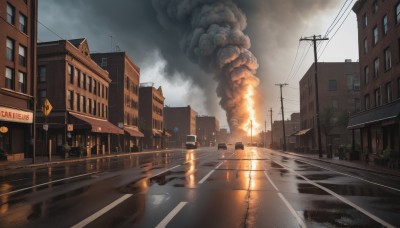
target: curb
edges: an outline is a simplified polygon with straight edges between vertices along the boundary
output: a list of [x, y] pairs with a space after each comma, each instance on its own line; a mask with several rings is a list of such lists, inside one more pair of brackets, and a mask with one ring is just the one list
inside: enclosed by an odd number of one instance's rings
[[136, 156], [146, 154], [160, 153], [164, 153], [174, 151], [171, 149], [167, 150], [152, 151], [140, 152], [134, 152], [117, 154], [91, 157], [80, 158], [68, 160], [63, 160], [47, 162], [44, 162], [32, 164], [22, 165], [11, 167], [7, 167], [3, 169], [0, 168], [0, 171], [4, 171], [11, 170], [27, 168], [34, 168], [42, 166], [48, 166], [64, 164], [69, 163], [75, 163], [92, 160], [99, 159], [110, 158], [117, 157]]
[[288, 154], [299, 157], [317, 161], [323, 162], [327, 163], [344, 167], [354, 169], [370, 172], [379, 174], [383, 175], [387, 175], [396, 177], [400, 177], [400, 173], [386, 172], [379, 170], [371, 169], [362, 167], [347, 165], [347, 164], [331, 162], [332, 161], [320, 159], [298, 154], [291, 152], [286, 152], [286, 154]]

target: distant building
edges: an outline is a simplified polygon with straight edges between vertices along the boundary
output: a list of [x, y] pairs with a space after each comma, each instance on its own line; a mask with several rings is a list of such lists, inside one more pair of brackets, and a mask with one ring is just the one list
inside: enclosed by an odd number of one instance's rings
[[[108, 121], [109, 115], [108, 109], [109, 105], [109, 84], [111, 80], [107, 71], [104, 70], [91, 59], [89, 47], [87, 40], [84, 38], [80, 39], [51, 41], [38, 44], [38, 68], [37, 93], [37, 103], [38, 107], [37, 116], [37, 144], [40, 152], [45, 156], [46, 146], [46, 131], [44, 126], [48, 125], [47, 138], [52, 141], [52, 149], [53, 153], [61, 152], [61, 148], [63, 144], [67, 144], [73, 147], [82, 147], [86, 148], [87, 155], [109, 153], [115, 149], [110, 146], [111, 135], [122, 135], [123, 131]], [[53, 108], [47, 119], [40, 110], [44, 103], [47, 98]]]
[[196, 133], [197, 131], [198, 140], [201, 146], [212, 146], [216, 145], [217, 140], [220, 129], [220, 125], [218, 120], [213, 116], [197, 116], [196, 120], [197, 124], [197, 126]]
[[26, 157], [32, 156], [34, 137], [33, 133], [34, 105], [36, 74], [36, 57], [37, 53], [36, 49], [37, 37], [37, 0], [28, 1], [12, 0], [0, 1], [0, 12], [1, 16], [0, 25], [0, 51], [1, 55], [0, 70], [0, 151], [9, 154], [8, 160], [22, 159]]
[[224, 128], [221, 128], [218, 135], [217, 140], [217, 142], [224, 142], [228, 143], [229, 139], [228, 129]]
[[110, 92], [109, 97], [109, 103], [113, 105], [109, 105], [109, 121], [123, 129], [125, 133], [123, 137], [112, 137], [111, 142], [113, 148], [118, 147], [120, 150], [128, 152], [133, 151], [138, 151], [141, 146], [139, 142], [145, 135], [138, 129], [139, 109], [139, 92], [140, 70], [139, 68], [125, 52], [116, 52], [114, 53], [100, 53], [90, 54], [93, 60], [104, 69], [108, 71], [112, 81], [109, 88]]
[[139, 126], [140, 130], [144, 133], [143, 149], [161, 149], [166, 147], [166, 140], [165, 138], [169, 136], [169, 133], [165, 131], [164, 126], [164, 98], [161, 86], [158, 89], [154, 88], [153, 83], [141, 83], [139, 90]]
[[[318, 63], [318, 87], [319, 109], [321, 136], [321, 148], [325, 152], [327, 144], [332, 144], [334, 149], [338, 149], [342, 145], [347, 145], [351, 143], [351, 133], [346, 128], [349, 115], [360, 110], [360, 105], [359, 92], [360, 88], [359, 71], [359, 63], [347, 60], [346, 62], [336, 62]], [[300, 86], [300, 113], [301, 129], [296, 135], [300, 137], [300, 143], [298, 146], [301, 151], [318, 151], [317, 136], [316, 111], [314, 73], [314, 64], [312, 64], [309, 69], [299, 82]]]
[[196, 135], [196, 118], [197, 112], [189, 106], [185, 107], [165, 107], [164, 112], [165, 128], [171, 135], [169, 142], [169, 146], [180, 147], [185, 143], [187, 135]]
[[[293, 150], [295, 147], [296, 142], [296, 138], [290, 137], [294, 134], [299, 131], [300, 127], [300, 114], [298, 113], [295, 113], [291, 114], [291, 119], [286, 120], [284, 121], [285, 125], [286, 146], [287, 150]], [[279, 121], [274, 121], [272, 127], [273, 137], [273, 141], [272, 143], [274, 148], [283, 148], [284, 141], [283, 138], [283, 129], [282, 122], [281, 120]]]
[[[362, 111], [351, 117], [348, 126], [353, 131], [355, 140], [353, 144], [353, 150], [356, 157], [367, 158], [371, 160], [380, 155], [382, 155], [385, 150], [391, 152], [391, 157], [399, 156], [400, 152], [400, 122], [399, 118], [400, 114], [400, 1], [366, 0], [359, 0], [354, 4], [353, 9], [357, 16], [358, 26], [358, 34], [361, 80], [361, 101]], [[360, 156], [368, 154], [370, 156]], [[360, 153], [356, 154], [359, 149]]]

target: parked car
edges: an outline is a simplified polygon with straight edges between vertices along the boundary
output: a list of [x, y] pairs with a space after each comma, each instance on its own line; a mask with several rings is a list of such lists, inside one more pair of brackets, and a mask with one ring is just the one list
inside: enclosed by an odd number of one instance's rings
[[238, 149], [244, 150], [244, 144], [241, 142], [236, 142], [235, 145], [235, 150]]
[[219, 143], [218, 146], [218, 150], [222, 149], [227, 150], [227, 144], [225, 143]]

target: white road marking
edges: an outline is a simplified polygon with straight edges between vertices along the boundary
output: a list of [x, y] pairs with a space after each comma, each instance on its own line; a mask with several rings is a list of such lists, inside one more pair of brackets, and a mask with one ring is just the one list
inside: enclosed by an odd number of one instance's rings
[[344, 173], [327, 168], [320, 166], [315, 164], [309, 163], [303, 160], [299, 160], [295, 159], [296, 160], [307, 164], [313, 166], [333, 172], [340, 174], [357, 179], [358, 179], [365, 182], [376, 185], [386, 188], [396, 191], [400, 192], [400, 189], [398, 189], [388, 186], [374, 182], [370, 181], [367, 180], [359, 177]]
[[278, 194], [281, 199], [285, 204], [292, 214], [296, 219], [300, 226], [300, 227], [305, 228], [307, 227], [302, 219], [301, 219], [293, 208], [292, 206], [281, 193], [278, 193]]
[[81, 228], [87, 225], [107, 212], [121, 203], [132, 196], [132, 194], [126, 194], [124, 195], [113, 202], [95, 213], [89, 217], [77, 224], [71, 227], [74, 228]]
[[311, 184], [321, 189], [335, 197], [341, 201], [352, 207], [369, 217], [382, 225], [386, 227], [394, 228], [396, 226], [394, 226], [387, 222], [372, 214], [366, 210], [360, 207], [352, 202], [341, 196], [332, 191], [331, 190], [320, 185], [315, 182], [312, 181], [300, 174], [294, 170], [289, 168], [289, 167], [283, 165], [276, 161], [273, 162], [275, 162], [283, 167], [285, 167], [287, 170], [292, 172], [306, 181]]
[[158, 228], [162, 228], [166, 227], [168, 223], [172, 220], [187, 203], [188, 202], [180, 202], [164, 219], [155, 227]]
[[6, 195], [12, 194], [24, 191], [34, 188], [47, 185], [50, 184], [59, 182], [72, 179], [77, 178], [94, 174], [99, 173], [97, 172], [94, 172], [90, 173], [74, 176], [57, 180], [52, 181], [36, 185], [29, 187], [24, 188], [12, 191], [6, 193], [0, 194], [0, 197]]
[[[222, 162], [221, 162], [212, 170], [204, 177], [197, 183], [199, 184], [203, 184], [208, 178], [209, 177], [213, 174], [212, 173], [216, 172], [214, 171], [216, 170], [224, 163]], [[227, 158], [228, 159], [232, 157], [234, 157], [232, 156], [236, 154], [234, 153]]]
[[273, 182], [265, 170], [264, 173], [266, 177], [274, 188], [275, 190], [279, 192], [279, 190]]
[[[132, 196], [134, 194], [126, 194], [121, 197], [110, 204], [101, 209], [95, 213], [72, 227], [73, 228], [79, 228], [83, 227], [87, 225], [96, 219], [103, 215], [110, 210], [123, 202]], [[162, 171], [163, 172], [158, 173], [147, 178], [148, 179], [149, 179], [167, 172], [171, 170], [181, 166], [182, 165], [177, 165], [173, 167]]]

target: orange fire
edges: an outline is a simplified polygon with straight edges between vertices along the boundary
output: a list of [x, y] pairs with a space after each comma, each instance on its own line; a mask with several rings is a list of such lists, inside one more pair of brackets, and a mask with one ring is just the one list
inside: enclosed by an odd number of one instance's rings
[[248, 119], [242, 127], [242, 128], [247, 134], [249, 137], [251, 134], [255, 135], [255, 129], [256, 131], [259, 127], [259, 125], [257, 122], [255, 118], [255, 111], [254, 104], [255, 106], [254, 97], [254, 87], [250, 86], [248, 86], [247, 92], [245, 95], [246, 107], [246, 111], [248, 114]]

